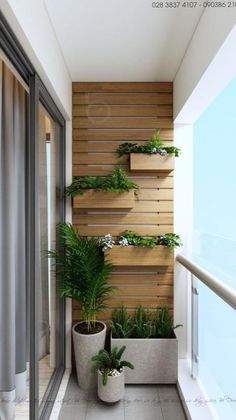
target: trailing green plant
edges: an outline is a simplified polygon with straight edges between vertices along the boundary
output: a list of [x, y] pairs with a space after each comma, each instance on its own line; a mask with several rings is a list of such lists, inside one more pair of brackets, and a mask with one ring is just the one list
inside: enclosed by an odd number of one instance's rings
[[94, 372], [98, 370], [102, 373], [103, 377], [103, 383], [104, 387], [107, 384], [109, 376], [114, 376], [117, 374], [121, 373], [124, 367], [127, 367], [131, 369], [135, 369], [134, 368], [133, 364], [125, 360], [120, 360], [127, 346], [123, 346], [119, 349], [116, 347], [113, 348], [110, 353], [104, 349], [100, 350], [98, 354], [92, 357], [93, 366], [92, 367], [92, 371]]
[[179, 236], [173, 233], [167, 233], [169, 234], [160, 235], [158, 238], [158, 245], [163, 245], [168, 247], [172, 249], [174, 249], [183, 245], [181, 240]]
[[152, 334], [152, 322], [151, 315], [148, 309], [144, 308], [141, 304], [136, 309], [134, 321], [134, 336], [138, 338], [149, 338]]
[[153, 248], [159, 245], [163, 245], [173, 249], [182, 245], [182, 242], [179, 236], [173, 233], [168, 233], [163, 235], [155, 236], [157, 237], [145, 236], [141, 236], [131, 231], [124, 231], [120, 236], [118, 242], [121, 246], [123, 246], [132, 245], [142, 247], [148, 247]]
[[127, 338], [131, 336], [133, 331], [134, 326], [132, 318], [130, 317], [127, 310], [124, 305], [122, 305], [114, 310], [113, 316], [111, 321], [110, 322], [112, 333], [115, 338]]
[[149, 139], [146, 144], [142, 145], [140, 145], [133, 143], [127, 142], [123, 143], [118, 147], [117, 152], [120, 157], [124, 155], [125, 154], [136, 153], [155, 154], [159, 154], [163, 156], [169, 154], [173, 155], [177, 158], [180, 154], [180, 149], [176, 147], [172, 146], [165, 146], [160, 137], [160, 130], [157, 130], [155, 134], [149, 138]]
[[73, 177], [73, 181], [71, 185], [67, 187], [65, 191], [67, 196], [71, 196], [82, 195], [84, 191], [89, 189], [121, 193], [127, 191], [133, 190], [134, 189], [138, 189], [138, 186], [128, 178], [126, 172], [120, 167], [115, 168], [112, 174], [107, 176], [87, 176], [83, 177], [77, 176]]
[[156, 237], [144, 237], [139, 235], [134, 232], [130, 231], [123, 231], [120, 236], [118, 243], [122, 246], [132, 245], [140, 247], [148, 247], [152, 248], [158, 245], [158, 241]]
[[172, 317], [171, 317], [169, 313], [169, 309], [167, 305], [165, 305], [161, 308], [157, 308], [155, 316], [153, 320], [152, 337], [157, 338], [169, 338], [173, 337], [174, 331], [174, 330], [183, 325], [179, 324], [174, 326]]
[[115, 287], [108, 285], [108, 280], [112, 272], [112, 264], [104, 259], [104, 256], [98, 247], [96, 238], [89, 238], [80, 236], [75, 228], [70, 224], [59, 224], [58, 227], [60, 249], [64, 249], [64, 253], [56, 250], [47, 252], [48, 258], [53, 258], [59, 284], [59, 290], [61, 297], [67, 297], [72, 298], [78, 301], [81, 312], [82, 319], [86, 322], [88, 332], [95, 327], [97, 314], [107, 308], [107, 303]]

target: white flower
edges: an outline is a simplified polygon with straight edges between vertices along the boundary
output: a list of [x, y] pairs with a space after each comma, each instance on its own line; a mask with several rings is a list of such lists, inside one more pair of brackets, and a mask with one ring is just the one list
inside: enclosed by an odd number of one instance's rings
[[127, 238], [121, 237], [119, 241], [119, 244], [122, 246], [128, 246], [128, 242]]
[[159, 149], [159, 153], [161, 156], [165, 156], [167, 153], [165, 149]]
[[105, 235], [104, 237], [100, 238], [98, 242], [98, 246], [102, 249], [103, 252], [109, 248], [112, 248], [115, 243], [112, 239], [112, 235], [110, 234]]

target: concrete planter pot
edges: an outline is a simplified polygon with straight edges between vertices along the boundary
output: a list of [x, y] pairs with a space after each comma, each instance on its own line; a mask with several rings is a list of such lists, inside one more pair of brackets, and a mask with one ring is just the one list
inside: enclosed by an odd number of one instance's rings
[[126, 346], [126, 350], [125, 352], [127, 360], [130, 360], [134, 366], [134, 370], [127, 369], [125, 372], [125, 384], [171, 384], [177, 382], [178, 372], [178, 343], [176, 338], [164, 339], [149, 338], [145, 339], [129, 338], [125, 339], [115, 338], [111, 337], [111, 348], [116, 347]]
[[108, 376], [108, 381], [106, 385], [103, 385], [103, 378], [102, 374], [98, 369], [98, 397], [103, 401], [109, 403], [113, 403], [117, 402], [123, 398], [124, 394], [124, 368], [120, 373], [119, 375], [115, 376]]
[[95, 372], [94, 375], [91, 371], [92, 361], [91, 363], [91, 358], [97, 354], [100, 350], [104, 348], [106, 336], [106, 332], [107, 328], [104, 322], [98, 321], [97, 322], [103, 325], [103, 330], [95, 334], [84, 334], [80, 333], [75, 330], [78, 325], [82, 323], [82, 321], [74, 325], [72, 329], [73, 340], [75, 356], [77, 376], [79, 385], [81, 388], [86, 390], [95, 388], [97, 384], [97, 376]]

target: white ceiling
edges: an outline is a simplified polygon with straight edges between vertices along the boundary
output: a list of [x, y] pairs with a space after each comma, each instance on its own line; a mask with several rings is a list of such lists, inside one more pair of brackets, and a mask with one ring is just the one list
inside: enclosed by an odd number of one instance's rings
[[159, 8], [152, 8], [152, 0], [45, 0], [46, 7], [64, 56], [70, 74], [73, 81], [169, 81], [173, 80], [202, 13], [202, 7], [191, 9], [181, 7], [177, 9]]

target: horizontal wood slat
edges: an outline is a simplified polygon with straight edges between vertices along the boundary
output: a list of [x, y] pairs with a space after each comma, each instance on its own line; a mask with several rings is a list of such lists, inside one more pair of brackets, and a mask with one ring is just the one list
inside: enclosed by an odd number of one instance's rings
[[173, 287], [170, 285], [159, 286], [155, 285], [153, 286], [147, 285], [141, 286], [143, 285], [138, 285], [136, 284], [134, 288], [134, 286], [130, 286], [122, 285], [122, 287], [117, 286], [117, 289], [115, 290], [114, 297], [116, 298], [132, 296], [152, 297], [156, 296], [157, 297], [171, 297], [173, 293]]
[[171, 93], [109, 93], [74, 93], [73, 98], [73, 105], [83, 105], [87, 104], [92, 105], [145, 105], [173, 105], [173, 97]]
[[[110, 141], [102, 142], [104, 141], [74, 141], [73, 144], [73, 153], [115, 153], [120, 144], [121, 144], [125, 141], [119, 141], [114, 142]], [[170, 146], [173, 144], [172, 140], [166, 140], [162, 142], [165, 144], [163, 145]], [[144, 144], [147, 142], [143, 141], [138, 141], [134, 138], [133, 143], [138, 144]]]
[[173, 89], [173, 82], [147, 82], [143, 83], [137, 82], [81, 82], [73, 82], [72, 87], [73, 93], [82, 92], [90, 93], [91, 92], [100, 92], [104, 93], [111, 92], [119, 92], [117, 93], [124, 92], [124, 93], [131, 92], [141, 92], [145, 93], [150, 92], [167, 92], [171, 93]]
[[172, 105], [147, 105], [141, 107], [137, 105], [103, 105], [74, 105], [73, 110], [73, 116], [76, 117], [138, 117], [173, 117], [173, 109]]
[[[115, 307], [104, 311], [99, 314], [99, 320], [106, 321], [111, 320], [114, 312]], [[78, 309], [73, 309], [73, 323], [75, 323], [82, 319], [81, 318], [80, 313]], [[135, 307], [133, 307], [127, 309], [129, 316], [131, 316], [133, 317], [135, 313]], [[158, 305], [155, 305], [151, 307], [147, 305], [148, 308], [151, 314], [152, 313], [154, 315], [156, 311], [156, 306]], [[173, 318], [173, 306], [171, 305], [169, 305], [169, 313]]]
[[[129, 211], [129, 213], [151, 213], [156, 212], [165, 213], [170, 212], [168, 213], [173, 213], [173, 201], [135, 201], [135, 205], [134, 208]], [[73, 213], [76, 216], [77, 212], [81, 212], [83, 210], [75, 209], [74, 208]]]
[[132, 176], [128, 177], [134, 182], [141, 188], [151, 189], [160, 188], [160, 189], [167, 188], [173, 188], [174, 179], [173, 176], [157, 177], [149, 177], [148, 175], [144, 178]]
[[134, 129], [141, 128], [139, 129], [152, 128], [156, 129], [169, 128], [173, 128], [173, 123], [171, 118], [154, 118], [148, 117], [144, 118], [126, 117], [111, 117], [107, 118], [101, 117], [94, 117], [90, 118], [84, 117], [78, 117], [74, 119], [73, 128], [78, 128], [99, 129], [97, 128], [105, 129], [103, 128], [109, 129], [113, 128], [114, 129], [123, 129], [127, 128], [130, 129]]
[[173, 277], [172, 273], [154, 274], [141, 273], [131, 274], [126, 274], [128, 273], [122, 274], [118, 273], [116, 274], [114, 273], [110, 279], [110, 283], [116, 285], [124, 285], [135, 284], [133, 285], [142, 284], [154, 284], [158, 286], [161, 285], [173, 285]]
[[120, 215], [114, 214], [99, 214], [96, 213], [92, 214], [85, 214], [87, 215], [81, 214], [79, 215], [77, 214], [73, 216], [73, 224], [82, 224], [86, 225], [97, 224], [111, 224], [128, 225], [132, 224], [136, 225], [156, 225], [154, 224], [173, 225], [173, 214], [171, 213], [152, 214], [148, 213], [147, 214], [143, 213], [139, 214], [132, 213], [128, 213]]
[[73, 156], [73, 163], [76, 164], [81, 164], [85, 165], [94, 164], [102, 164], [107, 163], [105, 164], [113, 165], [128, 164], [129, 160], [129, 156], [127, 155], [120, 157], [115, 153], [74, 153]]
[[[73, 175], [76, 176], [96, 176], [111, 175], [117, 165], [105, 164], [84, 165], [75, 163], [73, 165]], [[129, 165], [127, 164], [125, 165], [120, 165], [126, 172], [128, 176], [140, 176], [141, 172], [139, 171], [134, 171], [130, 172], [129, 169]], [[156, 176], [157, 172], [156, 171], [152, 172], [149, 171], [145, 174], [148, 176]], [[163, 177], [165, 173], [166, 172], [160, 173], [158, 171], [158, 175]], [[143, 175], [144, 173], [145, 172], [142, 172]]]
[[[122, 229], [121, 226], [86, 226], [79, 224], [74, 224], [77, 228], [80, 235], [83, 236], [103, 236], [109, 233], [114, 236], [118, 236], [122, 231], [128, 229]], [[151, 227], [149, 226], [145, 226], [129, 225], [129, 230], [135, 231], [138, 235], [147, 235], [151, 236], [160, 235], [167, 233], [173, 233], [173, 225], [163, 225], [157, 226], [155, 225]]]
[[[157, 127], [148, 130], [130, 129], [123, 129], [119, 128], [115, 130], [107, 129], [96, 129], [90, 130], [84, 129], [78, 128], [79, 129], [73, 128], [73, 140], [76, 141], [84, 140], [88, 141], [92, 140], [97, 141], [103, 140], [110, 141], [120, 141], [124, 142], [129, 141], [135, 142], [139, 140], [147, 141], [155, 132]], [[161, 129], [161, 136], [163, 140], [173, 140], [173, 129]], [[77, 118], [73, 118], [73, 123], [75, 122]]]
[[[90, 82], [73, 82], [73, 176], [99, 176], [110, 175], [116, 166], [120, 165], [126, 171], [128, 176], [139, 186], [132, 209], [116, 209], [112, 208], [90, 209], [85, 208], [73, 209], [73, 222], [81, 235], [90, 236], [102, 236], [109, 233], [115, 238], [125, 230], [132, 230], [141, 235], [150, 236], [173, 232], [173, 172], [169, 173], [130, 171], [129, 167], [130, 159], [128, 154], [119, 158], [116, 152], [119, 145], [124, 142], [143, 144], [155, 133], [156, 129], [161, 129], [161, 138], [166, 146], [173, 146], [173, 84], [169, 82], [162, 83], [158, 82], [142, 83], [134, 82], [106, 82], [102, 83]], [[100, 314], [99, 318], [105, 320], [111, 318], [113, 309], [122, 304], [127, 306], [129, 313], [133, 314], [136, 307], [140, 304], [154, 311], [157, 306], [168, 304], [173, 314], [173, 259], [171, 258], [168, 266], [116, 266], [109, 282], [118, 287], [109, 304], [109, 308], [105, 312]], [[73, 303], [73, 321], [80, 320], [80, 313], [78, 304]]]

